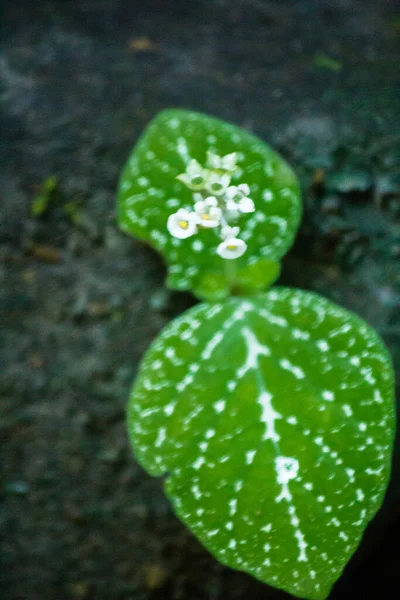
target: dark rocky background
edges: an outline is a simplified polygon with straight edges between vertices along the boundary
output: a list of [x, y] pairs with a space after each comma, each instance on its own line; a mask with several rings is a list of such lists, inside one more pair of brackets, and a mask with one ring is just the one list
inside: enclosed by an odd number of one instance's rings
[[[165, 107], [184, 107], [212, 114], [254, 131], [278, 149], [296, 169], [304, 189], [305, 215], [297, 243], [284, 262], [282, 283], [315, 290], [358, 313], [378, 329], [391, 351], [398, 375], [400, 368], [400, 7], [396, 0], [280, 0], [92, 0], [2, 1], [1, 6], [0, 77], [0, 158], [1, 462], [1, 598], [13, 600], [228, 600], [289, 598], [249, 577], [220, 566], [174, 517], [159, 480], [149, 478], [134, 461], [127, 439], [124, 414], [129, 388], [142, 354], [163, 325], [195, 301], [190, 296], [170, 294], [163, 288], [164, 268], [155, 253], [118, 232], [115, 221], [115, 191], [120, 170], [140, 132], [153, 115]], [[388, 498], [330, 598], [376, 599], [400, 597], [400, 454], [397, 450]]]

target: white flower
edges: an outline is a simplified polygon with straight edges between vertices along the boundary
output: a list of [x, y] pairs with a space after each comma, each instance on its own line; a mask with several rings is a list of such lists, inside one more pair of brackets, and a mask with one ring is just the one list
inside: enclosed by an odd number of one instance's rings
[[243, 255], [246, 250], [247, 246], [245, 242], [238, 238], [232, 237], [228, 237], [221, 243], [220, 243], [217, 249], [217, 253], [224, 259], [235, 259]]
[[217, 207], [218, 205], [218, 200], [214, 196], [210, 196], [206, 198], [203, 200], [203, 198], [201, 194], [194, 194], [195, 204], [195, 208], [198, 204], [199, 208], [200, 206], [209, 207]]
[[250, 194], [250, 189], [248, 185], [246, 184], [241, 184], [238, 186], [230, 186], [227, 191], [227, 194], [229, 198], [237, 202], [241, 199], [241, 198], [246, 197]]
[[231, 238], [235, 238], [239, 233], [240, 230], [239, 227], [236, 227], [224, 226], [221, 231], [221, 236], [222, 234], [223, 239]]
[[167, 227], [170, 234], [179, 239], [184, 239], [189, 237], [197, 233], [197, 217], [196, 213], [188, 211], [184, 209], [179, 209], [177, 212], [169, 216], [167, 223]]
[[211, 196], [204, 200], [197, 201], [194, 206], [197, 217], [197, 224], [203, 227], [207, 228], [211, 228], [219, 226], [220, 224], [222, 213], [221, 209], [217, 205], [218, 203], [216, 198]]
[[235, 211], [243, 213], [250, 213], [255, 211], [255, 207], [254, 203], [252, 199], [248, 197], [250, 192], [250, 187], [246, 184], [241, 184], [238, 186], [230, 186], [227, 190], [227, 194], [228, 198], [227, 205], [228, 210]]
[[218, 156], [209, 150], [207, 153], [207, 162], [209, 167], [213, 169], [226, 171], [232, 173], [237, 170], [237, 153], [235, 152], [228, 154], [223, 157]]
[[216, 196], [220, 196], [226, 194], [230, 181], [230, 176], [226, 174], [222, 175], [218, 175], [217, 173], [210, 173], [207, 178], [205, 186], [208, 192]]
[[196, 160], [191, 160], [188, 165], [185, 173], [178, 175], [177, 179], [183, 182], [189, 189], [194, 190], [199, 190], [205, 188], [205, 183], [208, 178], [208, 171], [201, 166]]

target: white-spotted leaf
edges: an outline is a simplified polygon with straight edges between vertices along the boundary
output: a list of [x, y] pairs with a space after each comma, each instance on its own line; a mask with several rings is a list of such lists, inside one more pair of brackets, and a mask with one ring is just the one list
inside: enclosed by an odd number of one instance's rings
[[[279, 261], [292, 245], [299, 223], [301, 214], [300, 193], [297, 178], [283, 159], [266, 144], [253, 135], [237, 127], [201, 114], [180, 110], [166, 110], [157, 115], [139, 140], [123, 171], [120, 183], [118, 205], [120, 226], [127, 232], [148, 242], [163, 254], [168, 267], [167, 283], [171, 288], [192, 291], [200, 298], [208, 300], [222, 299], [233, 291], [243, 293], [266, 289], [279, 275]], [[196, 236], [179, 239], [168, 232], [167, 225], [169, 216], [181, 209], [191, 209], [193, 205], [193, 192], [177, 176], [186, 170], [192, 159], [204, 166], [209, 161], [210, 151], [220, 157], [237, 153], [238, 168], [232, 175], [230, 183], [239, 186], [244, 183], [249, 185], [251, 198], [254, 202], [255, 211], [240, 216], [240, 237], [247, 246], [246, 252], [239, 258], [229, 261], [221, 257], [216, 250], [221, 241], [215, 228], [203, 228]]]
[[129, 406], [129, 428], [136, 455], [144, 467], [153, 475], [167, 474], [166, 488], [178, 516], [222, 563], [249, 573], [263, 581], [300, 597], [317, 600], [325, 598], [359, 543], [366, 526], [381, 504], [389, 477], [394, 428], [393, 375], [390, 359], [378, 335], [356, 316], [314, 294], [279, 287], [267, 293], [245, 299], [233, 298], [222, 303], [197, 305], [166, 327], [144, 358]]

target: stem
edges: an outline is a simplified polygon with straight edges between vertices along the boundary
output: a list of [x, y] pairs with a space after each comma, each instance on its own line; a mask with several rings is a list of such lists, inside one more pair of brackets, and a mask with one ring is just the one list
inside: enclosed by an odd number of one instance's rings
[[236, 279], [236, 275], [237, 269], [236, 270], [235, 260], [226, 260], [225, 263], [225, 271], [231, 294], [234, 289], [235, 289], [237, 281]]

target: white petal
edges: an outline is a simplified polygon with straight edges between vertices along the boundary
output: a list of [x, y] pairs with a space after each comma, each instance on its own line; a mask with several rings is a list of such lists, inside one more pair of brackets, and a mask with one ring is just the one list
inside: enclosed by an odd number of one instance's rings
[[207, 211], [208, 207], [207, 206], [203, 200], [199, 201], [194, 204], [194, 209], [196, 213], [201, 213]]
[[254, 203], [252, 199], [247, 197], [245, 197], [240, 200], [239, 204], [239, 208], [240, 212], [245, 213], [251, 213], [255, 211], [255, 207]]
[[204, 201], [207, 206], [211, 206], [215, 207], [219, 204], [218, 203], [217, 199], [214, 196], [210, 196], [206, 198], [205, 201]]
[[224, 186], [222, 187], [226, 188], [229, 186], [230, 180], [231, 179], [229, 175], [225, 174], [221, 176], [220, 183]]
[[191, 177], [202, 175], [203, 170], [201, 166], [196, 160], [192, 159], [189, 163], [189, 164], [186, 170], [187, 174]]
[[191, 179], [187, 176], [188, 175], [184, 173], [179, 175], [175, 178], [177, 179], [184, 183], [187, 186], [189, 186], [191, 182]]
[[222, 228], [221, 233], [221, 234], [224, 239], [229, 238], [235, 238], [238, 234], [240, 230], [239, 227], [234, 227], [226, 226]]
[[227, 199], [226, 206], [227, 210], [232, 211], [236, 211], [236, 213], [239, 209], [239, 205], [234, 201], [229, 199], [228, 201]]
[[216, 207], [211, 207], [209, 210], [209, 216], [213, 219], [217, 219], [219, 220], [221, 218], [222, 212], [220, 208]]
[[238, 153], [234, 152], [224, 156], [222, 160], [222, 165], [223, 169], [230, 171], [235, 170], [237, 159], [237, 154]]
[[189, 220], [191, 213], [191, 212], [186, 209], [182, 208], [175, 213], [178, 218], [185, 220]]
[[241, 184], [237, 187], [244, 196], [248, 196], [250, 193], [250, 189], [248, 185], [246, 184]]
[[220, 168], [221, 164], [221, 158], [217, 155], [211, 151], [207, 151], [207, 162], [211, 168], [218, 169]]
[[220, 225], [220, 221], [219, 220], [207, 219], [209, 220], [204, 220], [200, 217], [198, 217], [198, 219], [197, 224], [202, 227], [205, 228], [212, 228], [217, 227]]
[[236, 186], [229, 186], [226, 192], [228, 197], [232, 199], [238, 194], [239, 190], [240, 189]]

